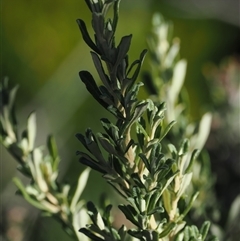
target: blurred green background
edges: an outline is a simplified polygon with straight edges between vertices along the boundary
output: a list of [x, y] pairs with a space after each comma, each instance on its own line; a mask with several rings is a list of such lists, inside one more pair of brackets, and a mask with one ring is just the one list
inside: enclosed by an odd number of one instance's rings
[[[20, 87], [18, 94], [17, 111], [19, 115], [19, 127], [24, 128], [28, 114], [33, 110], [37, 110], [38, 137], [37, 144], [45, 143], [46, 136], [50, 133], [55, 134], [62, 159], [61, 170], [61, 177], [75, 185], [76, 176], [84, 169], [78, 162], [75, 151], [82, 148], [74, 136], [78, 132], [83, 132], [87, 127], [91, 127], [94, 131], [101, 131], [100, 124], [97, 120], [108, 115], [106, 111], [99, 107], [86, 91], [78, 76], [79, 71], [85, 69], [96, 74], [93, 67], [88, 48], [83, 41], [76, 22], [77, 17], [83, 19], [90, 29], [90, 15], [84, 0], [62, 1], [64, 0], [40, 1], [21, 0], [23, 1], [3, 0], [1, 4], [1, 77], [9, 76], [11, 87], [19, 83]], [[218, 64], [225, 56], [240, 55], [240, 29], [238, 1], [226, 1], [227, 5], [221, 1], [202, 2], [191, 0], [178, 1], [144, 0], [122, 0], [119, 26], [117, 34], [117, 40], [124, 35], [133, 34], [132, 48], [130, 52], [130, 61], [136, 60], [142, 49], [146, 48], [146, 36], [150, 31], [152, 13], [157, 12], [162, 13], [164, 17], [174, 23], [174, 36], [181, 38], [181, 57], [187, 59], [188, 65], [186, 80], [186, 86], [190, 94], [192, 118], [197, 119], [210, 105], [209, 93], [202, 72], [203, 65], [210, 61]], [[2, 171], [2, 180], [1, 189], [2, 196], [8, 198], [8, 205], [17, 201], [14, 195], [15, 190], [11, 183], [11, 179], [16, 173], [16, 163], [1, 147]], [[54, 227], [58, 225], [50, 219], [42, 218], [39, 222], [39, 228], [35, 230], [39, 236], [39, 240], [68, 240], [67, 236], [61, 232], [53, 232]], [[84, 194], [85, 199], [97, 200], [98, 195], [107, 187], [99, 175], [92, 173], [90, 177], [89, 188]], [[53, 226], [49, 230], [49, 225]]]

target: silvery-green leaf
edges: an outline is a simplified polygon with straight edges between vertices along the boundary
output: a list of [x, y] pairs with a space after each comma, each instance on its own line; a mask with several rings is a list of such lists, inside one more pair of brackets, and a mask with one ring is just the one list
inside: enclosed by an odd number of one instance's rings
[[172, 205], [171, 195], [170, 191], [167, 189], [165, 189], [162, 193], [164, 207], [169, 215], [170, 211], [171, 213], [172, 208], [171, 203]]
[[22, 150], [24, 154], [24, 155], [28, 154], [28, 140], [25, 138], [23, 138], [19, 144], [19, 146]]
[[180, 223], [179, 221], [173, 232], [173, 234], [177, 235], [175, 234], [177, 234], [183, 229], [186, 224], [186, 222], [185, 221], [181, 221]]
[[80, 197], [87, 183], [89, 174], [90, 173], [90, 169], [88, 168], [86, 168], [81, 174], [79, 177], [77, 187], [71, 202], [70, 207], [71, 212], [74, 213], [74, 212], [76, 205], [77, 204]]
[[151, 172], [151, 167], [147, 158], [143, 153], [140, 153], [139, 156], [144, 163], [149, 172]]
[[28, 187], [27, 185], [25, 189], [26, 191], [29, 195], [38, 196], [39, 195], [39, 191], [37, 190], [35, 190], [37, 189], [32, 186], [28, 185]]
[[9, 110], [12, 110], [14, 104], [17, 91], [19, 87], [19, 85], [16, 86], [10, 91], [9, 96], [9, 101], [8, 106]]
[[164, 131], [159, 139], [160, 142], [167, 134], [173, 126], [175, 123], [176, 125], [176, 121], [171, 121], [173, 122], [170, 122], [166, 128], [165, 127]]
[[205, 113], [202, 118], [200, 122], [199, 129], [197, 135], [195, 135], [192, 139], [193, 144], [194, 148], [201, 150], [205, 144], [209, 135], [211, 126], [212, 118], [212, 117], [211, 113]]
[[107, 152], [111, 154], [118, 155], [118, 153], [116, 149], [115, 148], [115, 147], [108, 138], [105, 137], [100, 133], [99, 132], [98, 139], [102, 146]]
[[52, 173], [53, 172], [51, 163], [44, 158], [42, 164], [42, 171], [45, 177], [47, 178], [51, 177]]
[[190, 184], [192, 177], [192, 172], [190, 173], [188, 173], [183, 176], [182, 179], [181, 185], [179, 190], [177, 194], [178, 197], [181, 197], [183, 193], [184, 193], [186, 189]]
[[[3, 109], [3, 118], [1, 115], [1, 118], [2, 124], [6, 124], [3, 126], [5, 129], [5, 130], [10, 138], [11, 138], [12, 142], [12, 143], [17, 141], [17, 139], [13, 129], [13, 127], [10, 121], [10, 118], [9, 114], [10, 114], [8, 109], [7, 106], [4, 106]], [[5, 121], [2, 121], [3, 120]]]
[[25, 199], [27, 201], [32, 205], [41, 210], [45, 210], [44, 204], [43, 206], [40, 202], [39, 202], [30, 197], [21, 181], [17, 178], [13, 178], [13, 182], [18, 188]]
[[176, 147], [172, 144], [170, 144], [172, 143], [168, 144], [168, 147], [174, 159], [177, 155], [177, 151]]
[[173, 180], [177, 174], [177, 172], [175, 173], [170, 177], [168, 178], [166, 182], [162, 188], [161, 193], [160, 191], [161, 195], [163, 194], [165, 190], [167, 190], [168, 187]]
[[139, 58], [139, 61], [135, 70], [132, 76], [131, 77], [131, 81], [132, 79], [130, 86], [129, 85], [128, 90], [129, 90], [132, 88], [133, 84], [136, 80], [138, 76], [141, 69], [141, 67], [147, 52], [146, 48], [145, 50], [142, 51]]
[[28, 131], [27, 130], [28, 138], [28, 145], [29, 151], [32, 151], [34, 147], [34, 144], [36, 136], [36, 115], [33, 111], [33, 113], [31, 113], [28, 119], [28, 123], [27, 127]]
[[44, 178], [41, 167], [42, 157], [42, 153], [39, 148], [38, 148], [33, 151], [33, 159], [35, 170], [35, 172], [36, 176], [34, 177], [39, 187], [42, 192], [47, 192], [48, 190], [48, 186], [45, 179]]
[[190, 172], [194, 162], [198, 156], [200, 152], [199, 150], [194, 150], [192, 154], [188, 165], [185, 172], [188, 173]]
[[159, 235], [159, 238], [162, 238], [166, 236], [174, 229], [177, 224], [176, 224], [173, 222], [169, 222], [169, 223]]
[[183, 239], [184, 237], [184, 233], [182, 232], [178, 234], [176, 240], [177, 241], [185, 241]]
[[70, 185], [69, 184], [65, 184], [63, 187], [62, 192], [63, 195], [67, 197], [69, 194], [70, 189]]
[[146, 188], [141, 179], [139, 176], [140, 175], [136, 172], [134, 173], [133, 174], [132, 172], [131, 177], [134, 181], [136, 185], [140, 188], [141, 188], [145, 190]]
[[82, 208], [76, 212], [74, 212], [73, 217], [73, 221], [72, 219], [74, 229], [77, 236], [79, 240], [80, 241], [89, 241], [89, 240], [86, 236], [79, 232], [79, 228], [81, 228], [85, 226], [89, 221], [89, 217], [85, 208]]
[[181, 144], [181, 146], [178, 153], [179, 156], [182, 156], [188, 152], [189, 146], [189, 140], [188, 139], [184, 139]]
[[9, 148], [10, 145], [13, 144], [12, 140], [9, 136], [5, 136], [7, 137], [3, 140], [2, 138], [0, 141], [6, 148]]
[[54, 205], [58, 205], [59, 203], [58, 199], [52, 194], [53, 193], [48, 192], [46, 193], [46, 197], [50, 203]]
[[80, 228], [79, 231], [80, 232], [82, 233], [91, 239], [91, 240], [96, 241], [105, 241], [103, 240], [105, 239], [101, 238], [93, 233], [89, 230], [85, 228]]
[[105, 228], [105, 226], [102, 218], [100, 214], [98, 212], [97, 217], [97, 226], [102, 230], [106, 229]]
[[151, 215], [157, 213], [163, 213], [164, 212], [164, 208], [160, 206], [158, 206], [156, 207], [149, 212], [148, 211], [147, 215]]
[[148, 103], [143, 101], [142, 103], [137, 104], [134, 110], [134, 112], [131, 117], [130, 124], [130, 125], [136, 121], [139, 117], [141, 117], [147, 108]]
[[121, 238], [121, 240], [125, 240], [125, 238], [127, 234], [127, 230], [126, 226], [122, 225], [120, 229], [119, 228], [118, 233]]
[[190, 234], [191, 236], [190, 231], [190, 227], [187, 226], [184, 230], [184, 241], [186, 241], [190, 240], [191, 237]]
[[53, 213], [58, 213], [60, 211], [60, 207], [52, 204], [49, 202], [45, 200], [42, 200], [40, 203], [44, 206], [45, 210], [50, 211], [48, 212], [55, 214]]
[[58, 155], [58, 151], [55, 139], [53, 136], [49, 136], [47, 140], [47, 144], [49, 152], [52, 158], [54, 163], [53, 164], [53, 171], [57, 170], [58, 164], [60, 160], [59, 159]]
[[240, 219], [240, 194], [238, 194], [238, 195], [234, 200], [231, 205], [230, 210], [228, 216], [227, 224], [227, 228], [228, 230], [234, 227], [236, 227], [236, 225], [239, 225]]
[[179, 94], [184, 82], [186, 72], [187, 62], [184, 60], [180, 60], [175, 66], [173, 74], [172, 82], [171, 87], [169, 90], [169, 97], [172, 104], [173, 105], [174, 105], [179, 95]]
[[57, 185], [56, 187], [56, 180], [58, 176], [58, 172], [56, 172], [52, 173], [52, 175], [50, 176], [50, 180], [51, 186], [52, 188], [56, 189]]
[[200, 230], [201, 236], [202, 234], [202, 240], [206, 240], [205, 239], [207, 236], [210, 226], [211, 225], [209, 221], [205, 221], [202, 226]]
[[180, 45], [179, 41], [180, 42], [178, 39], [174, 39], [174, 43], [173, 44], [170, 48], [168, 52], [166, 57], [165, 58], [165, 63], [164, 63], [166, 68], [168, 68], [172, 66], [173, 66], [173, 62], [177, 55], [179, 51], [180, 47], [179, 45]]
[[126, 218], [138, 227], [141, 228], [142, 228], [140, 224], [139, 225], [138, 215], [137, 211], [130, 205], [126, 205], [120, 204], [122, 205], [118, 205], [119, 209], [123, 212]]

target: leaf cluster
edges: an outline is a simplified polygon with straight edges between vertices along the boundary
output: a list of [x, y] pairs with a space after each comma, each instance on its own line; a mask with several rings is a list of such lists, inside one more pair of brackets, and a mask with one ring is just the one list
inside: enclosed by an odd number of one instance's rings
[[[137, 95], [141, 84], [136, 82], [146, 50], [140, 54], [140, 58], [129, 66], [128, 55], [132, 36], [126, 36], [122, 38], [118, 46], [116, 48], [114, 35], [117, 25], [119, 1], [94, 1], [86, 0], [92, 15], [92, 25], [94, 32], [94, 41], [91, 39], [83, 20], [77, 20], [84, 40], [93, 51], [90, 52], [101, 82], [100, 87], [88, 71], [80, 71], [80, 77], [90, 94], [106, 109], [116, 118], [116, 124], [105, 118], [100, 119], [105, 132], [94, 134], [91, 129], [87, 129], [85, 135], [81, 134], [76, 135], [88, 152], [78, 151], [77, 153], [80, 157], [80, 162], [101, 173], [107, 181], [127, 202], [118, 206], [127, 219], [137, 228], [127, 230], [128, 235], [139, 240], [147, 241], [166, 240], [174, 240], [183, 230], [186, 223], [183, 221], [198, 193], [193, 193], [188, 201], [183, 199], [187, 187], [191, 181], [192, 177], [191, 167], [199, 151], [189, 151], [189, 142], [186, 138], [178, 148], [171, 144], [167, 147], [162, 145], [167, 134], [176, 122], [171, 120], [167, 125], [163, 125], [166, 107], [164, 103], [154, 102], [150, 100], [138, 100]], [[100, 216], [98, 211], [89, 203], [88, 210], [93, 223], [80, 231], [93, 240], [121, 240], [120, 230], [113, 232], [106, 220]], [[113, 9], [113, 19], [106, 19], [107, 13], [106, 9], [110, 9], [111, 5]], [[204, 235], [198, 240], [205, 240]], [[177, 204], [182, 201], [181, 207]], [[121, 231], [127, 229], [122, 227]], [[134, 68], [134, 73], [130, 75]]]
[[[25, 200], [38, 209], [41, 210], [44, 215], [53, 217], [61, 223], [65, 231], [72, 237], [77, 240], [82, 240], [84, 239], [83, 235], [78, 232], [79, 227], [83, 226], [87, 222], [88, 218], [84, 206], [84, 202], [80, 198], [82, 192], [86, 184], [90, 169], [86, 169], [79, 177], [77, 188], [75, 190], [71, 190], [70, 185], [66, 183], [60, 183], [58, 179], [60, 157], [59, 156], [57, 146], [55, 140], [52, 136], [48, 136], [46, 146], [35, 147], [35, 141], [37, 133], [36, 120], [36, 116], [34, 112], [29, 115], [27, 123], [27, 128], [23, 131], [21, 137], [19, 134], [17, 124], [17, 120], [14, 109], [15, 97], [17, 91], [17, 87], [10, 89], [8, 84], [8, 80], [6, 77], [1, 84], [0, 91], [3, 102], [2, 102], [0, 119], [1, 129], [1, 142], [13, 157], [18, 161], [19, 165], [17, 168], [20, 172], [30, 180], [30, 184], [24, 185], [20, 178], [14, 177], [13, 180], [18, 189], [17, 193], [23, 196]], [[73, 195], [69, 194], [73, 191]]]

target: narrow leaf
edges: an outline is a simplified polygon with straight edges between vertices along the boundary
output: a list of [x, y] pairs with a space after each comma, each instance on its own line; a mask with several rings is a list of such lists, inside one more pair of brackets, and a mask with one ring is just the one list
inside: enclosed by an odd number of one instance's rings
[[175, 123], [176, 125], [176, 121], [171, 121], [173, 122], [170, 122], [166, 128], [165, 128], [163, 133], [159, 140], [161, 141], [167, 134], [173, 126]]
[[74, 213], [76, 206], [81, 195], [87, 183], [89, 174], [90, 173], [90, 169], [88, 168], [86, 168], [81, 174], [78, 179], [78, 182], [77, 187], [71, 202], [70, 207], [70, 211], [71, 209], [72, 213]]
[[104, 239], [103, 239], [98, 236], [97, 236], [89, 230], [85, 228], [81, 228], [80, 230], [79, 228], [79, 232], [83, 233], [84, 234], [92, 240], [95, 241], [104, 241]]
[[90, 37], [86, 27], [85, 22], [81, 19], [77, 19], [77, 22], [80, 30], [82, 34], [82, 36], [87, 45], [92, 49], [99, 54], [101, 54], [101, 52], [100, 51], [92, 40], [91, 37]]
[[113, 71], [114, 72], [116, 73], [117, 69], [119, 65], [125, 57], [127, 53], [129, 50], [130, 45], [131, 43], [132, 35], [128, 35], [130, 36], [126, 36], [122, 37], [121, 41], [120, 42], [118, 48], [117, 46], [118, 50], [118, 55], [116, 60], [114, 64]]
[[105, 108], [109, 107], [108, 106], [100, 97], [102, 94], [99, 90], [98, 86], [97, 86], [95, 81], [92, 75], [87, 71], [80, 71], [79, 74], [80, 77], [83, 82], [86, 86], [87, 89], [98, 102]]

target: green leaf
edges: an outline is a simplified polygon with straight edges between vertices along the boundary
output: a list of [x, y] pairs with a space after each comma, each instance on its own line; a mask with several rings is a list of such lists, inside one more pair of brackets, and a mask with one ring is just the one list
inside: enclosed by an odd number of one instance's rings
[[151, 167], [146, 156], [142, 153], [139, 153], [139, 156], [144, 163], [149, 172], [151, 173], [152, 169], [151, 171]]
[[73, 214], [76, 208], [76, 206], [83, 191], [84, 190], [88, 180], [89, 172], [90, 174], [90, 169], [88, 168], [84, 170], [79, 177], [78, 180], [77, 188], [76, 189], [73, 197], [71, 201], [70, 207], [70, 211], [71, 210]]
[[131, 80], [130, 84], [131, 82], [131, 84], [128, 85], [127, 92], [131, 90], [133, 84], [136, 80], [138, 76], [141, 69], [142, 64], [145, 56], [147, 52], [146, 48], [145, 50], [144, 50], [141, 52], [139, 60], [135, 61], [130, 67], [127, 74], [128, 75], [131, 71], [134, 66], [137, 65], [137, 66], [132, 76], [128, 78], [132, 79]]
[[127, 219], [137, 226], [137, 227], [141, 228], [143, 227], [139, 224], [138, 215], [137, 211], [130, 205], [126, 205], [120, 204], [122, 205], [118, 205], [119, 208], [124, 214]]
[[120, 229], [119, 228], [118, 233], [121, 238], [121, 240], [125, 240], [127, 232], [127, 230], [126, 226], [122, 225]]
[[77, 134], [76, 136], [85, 147], [100, 163], [104, 163], [105, 161], [104, 157], [103, 157], [100, 149], [98, 145], [97, 140], [95, 136], [92, 132], [91, 129], [88, 128], [86, 131], [86, 136], [84, 136], [81, 134]]
[[110, 81], [108, 76], [106, 75], [101, 62], [97, 54], [93, 52], [91, 52], [92, 58], [96, 69], [98, 73], [100, 78], [101, 78], [102, 82], [106, 87], [110, 92], [111, 90], [110, 85]]
[[191, 236], [190, 231], [190, 227], [187, 226], [184, 230], [184, 241], [189, 241], [190, 239], [190, 234]]
[[118, 155], [118, 153], [115, 148], [115, 146], [111, 143], [109, 139], [104, 136], [100, 133], [98, 133], [98, 139], [104, 149], [109, 153], [114, 155]]
[[14, 105], [16, 94], [18, 90], [19, 86], [20, 85], [16, 85], [10, 92], [9, 95], [8, 106], [9, 110], [12, 110]]
[[170, 151], [172, 155], [173, 159], [177, 158], [177, 151], [176, 147], [172, 144], [170, 144], [172, 143], [168, 144], [168, 148]]
[[202, 240], [206, 240], [205, 239], [207, 236], [210, 226], [210, 222], [209, 221], [205, 221], [202, 226], [200, 230], [200, 232], [202, 235]]
[[181, 146], [179, 150], [178, 155], [181, 156], [185, 155], [188, 151], [189, 147], [189, 140], [188, 139], [184, 139], [181, 144]]
[[92, 221], [95, 225], [97, 225], [98, 211], [94, 204], [92, 203], [94, 202], [89, 201], [87, 204], [88, 213]]
[[198, 133], [198, 134], [193, 137], [195, 138], [192, 138], [192, 141], [194, 145], [194, 148], [201, 150], [206, 142], [207, 139], [210, 132], [211, 125], [212, 119], [212, 114], [210, 113], [205, 113], [202, 118], [200, 122]]
[[112, 182], [108, 180], [107, 182], [116, 190], [114, 191], [118, 191], [117, 192], [122, 198], [126, 199], [128, 197], [124, 194], [126, 193], [123, 193], [123, 189], [122, 191], [119, 187], [117, 187], [115, 183], [112, 183]]
[[200, 150], [194, 150], [192, 154], [190, 159], [189, 164], [185, 172], [186, 173], [190, 173], [194, 162], [198, 156], [200, 152]]
[[156, 206], [158, 202], [161, 195], [160, 190], [160, 188], [157, 188], [153, 190], [151, 194], [148, 203], [147, 201], [147, 205], [148, 209], [147, 208], [148, 213], [152, 213], [151, 212]]
[[23, 161], [24, 156], [24, 153], [22, 148], [18, 146], [20, 145], [16, 143], [12, 143], [14, 144], [11, 144], [8, 148], [9, 151], [18, 162], [22, 165], [24, 165], [24, 159]]
[[91, 37], [90, 37], [86, 27], [85, 22], [81, 19], [77, 19], [77, 22], [83, 38], [87, 45], [96, 52], [101, 55], [101, 52], [100, 51], [92, 40]]
[[193, 204], [193, 203], [196, 199], [199, 194], [199, 192], [195, 192], [197, 193], [194, 193], [194, 196], [193, 194], [187, 206], [182, 214], [180, 215], [179, 220], [183, 220], [183, 219], [187, 214], [190, 210]]
[[122, 37], [122, 38], [117, 48], [118, 52], [117, 58], [114, 64], [113, 69], [113, 73], [116, 73], [118, 67], [121, 62], [122, 62], [126, 55], [129, 50], [130, 45], [131, 43], [132, 35], [130, 35], [126, 36]]
[[25, 199], [27, 201], [32, 205], [37, 208], [41, 210], [45, 210], [47, 211], [44, 205], [39, 202], [40, 201], [35, 200], [32, 198], [30, 196], [26, 191], [26, 188], [25, 187], [19, 179], [15, 177], [14, 179], [13, 177], [13, 182], [18, 188]]
[[164, 208], [160, 206], [156, 207], [147, 213], [148, 217], [149, 216], [156, 213], [163, 213], [164, 212]]
[[[143, 84], [140, 82], [136, 84], [135, 84], [132, 89], [127, 92], [125, 98], [124, 96], [124, 101], [123, 106], [125, 106], [125, 108], [130, 108], [136, 101], [137, 103], [137, 96], [140, 88]], [[129, 115], [130, 114], [126, 115], [129, 116]]]
[[103, 17], [102, 13], [99, 13], [101, 11], [96, 12], [93, 12], [92, 15], [92, 26], [96, 34], [95, 40], [96, 38], [97, 47], [101, 49], [102, 54], [106, 55], [108, 53], [103, 50], [107, 50], [108, 49], [104, 48], [103, 44], [107, 45], [105, 47], [108, 47], [105, 39], [104, 38], [104, 28], [105, 30], [104, 15]]
[[85, 0], [86, 3], [90, 11], [92, 12], [91, 0]]
[[171, 88], [169, 88], [169, 97], [172, 104], [173, 105], [174, 105], [179, 95], [181, 89], [184, 82], [186, 70], [187, 63], [185, 60], [181, 60], [175, 65], [174, 69], [172, 81]]
[[58, 158], [58, 151], [55, 139], [53, 136], [48, 136], [47, 143], [48, 149], [50, 154], [54, 161], [55, 160]]
[[183, 175], [181, 185], [177, 193], [177, 197], [181, 197], [183, 194], [184, 193], [185, 193], [187, 186], [188, 188], [190, 184], [192, 179], [192, 172], [188, 173]]
[[115, 125], [110, 122], [107, 118], [102, 118], [101, 121], [103, 127], [107, 134], [115, 141], [117, 141], [119, 138], [119, 128]]
[[80, 156], [79, 160], [82, 164], [86, 165], [95, 170], [103, 174], [106, 174], [107, 173], [106, 168], [101, 165], [88, 155], [86, 153], [78, 151], [77, 154], [77, 155], [81, 155], [81, 158]]
[[171, 121], [173, 122], [170, 122], [166, 128], [165, 128], [163, 133], [161, 137], [159, 138], [160, 142], [167, 134], [173, 126], [175, 123], [176, 125], [176, 121]]
[[140, 178], [138, 173], [132, 173], [131, 176], [132, 180], [133, 179], [135, 183], [138, 187], [147, 191], [146, 187], [145, 186], [142, 182]]
[[95, 241], [104, 241], [104, 239], [103, 239], [98, 236], [97, 236], [93, 233], [87, 229], [86, 228], [82, 228], [78, 230], [80, 231], [79, 232], [83, 233], [84, 234], [92, 240]]
[[110, 227], [111, 225], [111, 219], [110, 221], [111, 217], [111, 214], [110, 213], [112, 209], [113, 206], [110, 204], [105, 208], [103, 216], [103, 218], [105, 225]]
[[76, 136], [79, 141], [83, 144], [85, 148], [89, 151], [88, 146], [86, 142], [85, 137], [83, 134], [79, 133], [77, 133]]
[[131, 117], [129, 124], [130, 127], [132, 123], [133, 124], [139, 117], [141, 117], [147, 108], [148, 103], [144, 101], [142, 102], [139, 103], [139, 105], [138, 103], [134, 109], [134, 111]]
[[172, 222], [170, 222], [159, 235], [159, 238], [162, 238], [167, 236], [176, 226], [176, 224]]
[[79, 74], [80, 77], [83, 82], [86, 86], [87, 89], [90, 93], [103, 107], [107, 109], [108, 105], [108, 104], [104, 102], [102, 98], [100, 98], [102, 94], [99, 90], [98, 86], [97, 86], [95, 81], [92, 75], [87, 71], [80, 71]]
[[126, 154], [130, 148], [134, 145], [135, 145], [135, 143], [133, 139], [131, 139], [128, 143], [124, 151], [124, 154]]

